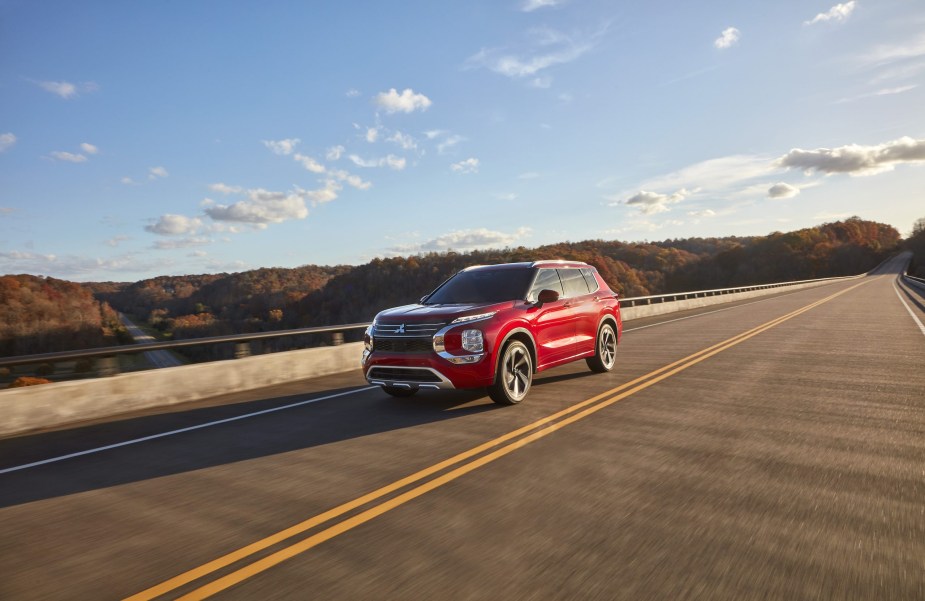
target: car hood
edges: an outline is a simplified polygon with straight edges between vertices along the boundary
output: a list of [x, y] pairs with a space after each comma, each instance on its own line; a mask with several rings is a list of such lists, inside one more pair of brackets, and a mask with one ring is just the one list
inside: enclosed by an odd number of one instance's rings
[[393, 323], [406, 322], [410, 323], [439, 321], [444, 323], [460, 317], [499, 310], [513, 306], [513, 300], [500, 303], [453, 304], [433, 305], [413, 304], [393, 308], [382, 311], [376, 317], [376, 321], [382, 323]]

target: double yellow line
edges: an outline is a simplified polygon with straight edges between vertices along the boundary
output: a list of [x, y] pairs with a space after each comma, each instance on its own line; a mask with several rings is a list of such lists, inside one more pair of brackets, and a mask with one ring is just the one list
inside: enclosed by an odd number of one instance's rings
[[[535, 441], [660, 382], [705, 360], [867, 283], [862, 282], [660, 368], [626, 383], [470, 449], [288, 528], [179, 575], [127, 598], [127, 601], [151, 600], [252, 556], [267, 549], [416, 483], [423, 482], [395, 496], [390, 497], [362, 511], [205, 584], [178, 598], [184, 600], [205, 599], [354, 528]], [[433, 479], [424, 480], [437, 474], [441, 474]]]

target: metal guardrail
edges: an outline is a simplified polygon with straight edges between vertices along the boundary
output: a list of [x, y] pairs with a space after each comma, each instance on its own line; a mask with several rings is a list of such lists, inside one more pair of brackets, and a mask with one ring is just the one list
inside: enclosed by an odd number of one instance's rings
[[621, 307], [632, 307], [640, 305], [648, 305], [667, 302], [674, 302], [682, 300], [752, 291], [826, 281], [836, 281], [856, 278], [862, 276], [847, 276], [796, 281], [768, 284], [687, 292], [624, 298], [620, 299]]
[[[82, 359], [100, 359], [97, 370], [100, 375], [113, 375], [119, 371], [114, 357], [159, 350], [168, 350], [194, 346], [224, 344], [235, 344], [235, 359], [251, 355], [249, 346], [252, 341], [306, 335], [332, 333], [332, 344], [342, 344], [344, 332], [367, 328], [370, 324], [366, 322], [350, 324], [283, 330], [156, 342], [37, 354], [0, 358], [0, 367], [6, 367]], [[644, 304], [653, 304], [774, 288], [791, 286], [800, 284], [856, 278], [861, 276], [842, 277], [807, 280], [670, 294], [620, 298], [621, 307], [632, 307]]]

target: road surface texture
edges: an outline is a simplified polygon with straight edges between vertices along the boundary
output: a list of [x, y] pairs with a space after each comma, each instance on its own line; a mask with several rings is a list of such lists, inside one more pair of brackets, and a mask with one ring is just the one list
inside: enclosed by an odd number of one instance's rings
[[594, 375], [581, 363], [540, 374], [524, 404], [498, 407], [481, 392], [422, 393], [410, 399], [394, 399], [366, 386], [359, 371], [0, 441], [0, 599], [325, 599], [549, 599], [925, 600], [925, 358], [925, 298], [895, 282], [903, 261], [893, 261], [874, 275], [754, 301], [627, 323], [614, 372]]
[[[157, 350], [142, 353], [145, 359], [155, 368], [173, 367], [184, 364], [167, 350]], [[123, 314], [119, 314], [120, 319], [136, 343], [155, 342], [155, 338], [143, 331]]]

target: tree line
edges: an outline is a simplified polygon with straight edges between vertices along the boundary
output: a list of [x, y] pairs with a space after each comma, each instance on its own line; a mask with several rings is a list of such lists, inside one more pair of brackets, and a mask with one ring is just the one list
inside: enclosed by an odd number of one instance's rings
[[[0, 338], [2, 353], [17, 354], [89, 347], [109, 343], [119, 334], [114, 309], [130, 314], [176, 339], [369, 321], [382, 308], [415, 302], [459, 270], [472, 265], [550, 259], [580, 260], [594, 266], [613, 289], [625, 297], [856, 274], [868, 271], [900, 247], [901, 237], [893, 226], [854, 218], [790, 232], [775, 232], [766, 236], [676, 239], [643, 243], [597, 240], [481, 251], [429, 253], [403, 257], [379, 258], [358, 266], [304, 266], [291, 269], [267, 268], [229, 274], [162, 276], [131, 283], [100, 282], [80, 285], [36, 276], [5, 276], [0, 291], [0, 309], [4, 318]], [[921, 220], [905, 246], [918, 244], [917, 263], [925, 270], [925, 220]], [[220, 348], [190, 350], [194, 359], [215, 358]], [[294, 345], [299, 341], [280, 341], [276, 345]]]

